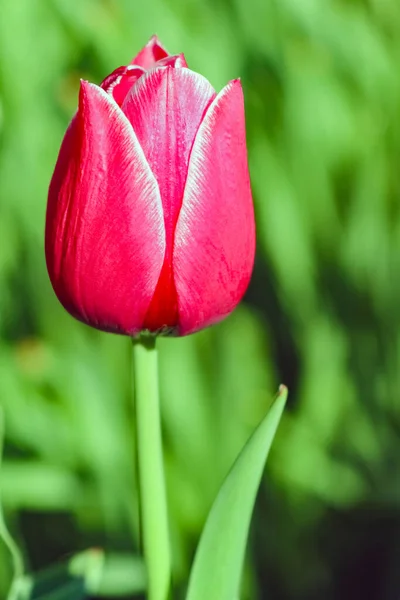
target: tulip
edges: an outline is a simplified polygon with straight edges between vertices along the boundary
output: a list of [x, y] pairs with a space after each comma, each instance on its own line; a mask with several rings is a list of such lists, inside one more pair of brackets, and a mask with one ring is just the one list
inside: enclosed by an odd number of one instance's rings
[[218, 322], [229, 314], [242, 298], [250, 280], [255, 250], [255, 224], [247, 160], [243, 95], [240, 80], [230, 81], [218, 95], [204, 76], [189, 70], [183, 55], [171, 56], [154, 36], [128, 66], [117, 68], [100, 86], [81, 80], [78, 109], [65, 134], [49, 189], [45, 243], [48, 272], [56, 295], [67, 311], [76, 318], [98, 329], [135, 336], [142, 331], [186, 335]]

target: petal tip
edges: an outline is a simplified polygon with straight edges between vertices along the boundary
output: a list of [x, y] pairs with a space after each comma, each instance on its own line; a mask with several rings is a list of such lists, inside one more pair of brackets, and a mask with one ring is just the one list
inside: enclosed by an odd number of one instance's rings
[[81, 100], [82, 95], [86, 95], [88, 88], [89, 84], [90, 85], [89, 81], [84, 79], [80, 78], [79, 83], [79, 97]]
[[232, 88], [238, 88], [242, 90], [242, 86], [241, 79], [240, 77], [232, 80], [228, 83], [227, 87]]
[[220, 100], [225, 99], [229, 96], [229, 97], [234, 96], [239, 100], [241, 99], [242, 102], [244, 102], [244, 98], [243, 89], [240, 78], [236, 78], [228, 82], [228, 83], [221, 91], [218, 95]]
[[185, 68], [189, 67], [188, 66], [184, 55], [185, 54], [181, 53], [176, 55], [170, 55], [156, 62], [156, 67], [164, 67]]
[[134, 65], [138, 65], [145, 68], [146, 70], [150, 68], [159, 60], [168, 56], [169, 56], [169, 53], [158, 37], [158, 36], [154, 34], [147, 43], [133, 59], [130, 64]]
[[92, 82], [86, 80], [80, 79], [80, 99], [84, 98], [88, 98], [89, 96], [96, 95], [101, 96], [107, 98], [112, 98], [103, 88], [96, 84]]
[[83, 79], [80, 79], [80, 93], [86, 95], [93, 86], [95, 86], [96, 85], [92, 83], [87, 80]]
[[81, 109], [85, 103], [89, 102], [96, 92], [96, 90], [102, 90], [97, 85], [90, 82], [86, 80], [80, 79], [79, 100], [79, 109]]
[[153, 34], [150, 38], [146, 45], [146, 47], [151, 47], [156, 45], [161, 47], [164, 48], [164, 47], [161, 41], [157, 35], [158, 34]]
[[176, 55], [175, 65], [174, 66], [178, 68], [187, 68], [187, 62], [184, 53], [178, 53], [180, 54]]

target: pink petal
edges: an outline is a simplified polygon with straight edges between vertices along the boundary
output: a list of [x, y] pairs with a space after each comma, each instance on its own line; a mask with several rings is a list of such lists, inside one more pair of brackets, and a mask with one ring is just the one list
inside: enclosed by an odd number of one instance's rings
[[77, 318], [97, 328], [132, 335], [140, 330], [159, 278], [165, 251], [165, 237], [161, 203], [158, 187], [128, 120], [107, 93], [93, 84], [82, 82], [78, 112], [71, 124], [64, 139], [50, 187], [46, 224], [46, 256], [49, 275], [58, 298], [67, 310]]
[[168, 56], [166, 58], [162, 59], [157, 62], [157, 67], [165, 66], [169, 66], [177, 68], [187, 68], [188, 66], [185, 57], [183, 53], [180, 54]]
[[177, 319], [177, 305], [175, 288], [172, 273], [172, 251], [175, 226], [181, 206], [186, 179], [190, 153], [198, 129], [207, 108], [215, 96], [215, 91], [206, 79], [188, 69], [173, 68], [169, 66], [152, 70], [138, 81], [122, 105], [122, 109], [131, 123], [143, 150], [146, 158], [159, 184], [164, 216], [166, 236], [166, 250], [163, 271], [145, 325], [150, 329], [157, 329], [166, 325], [170, 326]]
[[176, 227], [173, 257], [173, 270], [178, 299], [179, 321], [179, 332], [182, 336], [217, 322], [229, 314], [242, 298], [250, 279], [254, 259], [255, 245], [255, 224], [247, 161], [243, 96], [240, 81], [236, 80], [229, 83], [216, 98], [210, 107], [198, 131], [191, 155], [187, 181], [182, 206]]
[[168, 51], [164, 47], [156, 35], [153, 35], [148, 42], [138, 54], [131, 62], [132, 65], [137, 65], [142, 67], [147, 70], [153, 67], [157, 61], [169, 56]]
[[103, 89], [112, 96], [119, 106], [121, 106], [126, 96], [139, 77], [140, 77], [146, 72], [143, 68], [136, 66], [129, 65], [127, 66], [123, 66], [116, 69], [104, 79], [100, 86]]
[[165, 220], [167, 244], [172, 241], [177, 216], [180, 210], [187, 173], [190, 153], [196, 134], [206, 110], [215, 96], [215, 91], [204, 77], [187, 69], [176, 69], [169, 66], [150, 71], [139, 80], [123, 104], [122, 109], [132, 125], [152, 171], [159, 184]]

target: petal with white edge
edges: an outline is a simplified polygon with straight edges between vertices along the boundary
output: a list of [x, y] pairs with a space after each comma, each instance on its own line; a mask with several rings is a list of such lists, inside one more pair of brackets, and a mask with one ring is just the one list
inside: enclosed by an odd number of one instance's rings
[[165, 247], [165, 232], [159, 188], [128, 120], [111, 97], [98, 86], [82, 81], [78, 111], [65, 136], [50, 186], [46, 223], [46, 256], [49, 275], [58, 298], [67, 310], [77, 318], [97, 328], [132, 335], [140, 330], [154, 292], [164, 259]]
[[183, 201], [175, 232], [173, 258], [174, 279], [178, 297], [179, 333], [184, 335], [220, 321], [232, 311], [241, 299], [248, 285], [253, 267], [255, 248], [255, 223], [247, 160], [243, 95], [240, 81], [236, 80], [229, 83], [218, 95], [209, 108], [198, 130], [191, 154]]

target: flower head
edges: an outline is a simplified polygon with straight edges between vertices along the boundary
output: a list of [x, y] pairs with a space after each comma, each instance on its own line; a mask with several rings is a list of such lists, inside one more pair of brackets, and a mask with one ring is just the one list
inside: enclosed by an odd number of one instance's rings
[[63, 306], [76, 318], [96, 328], [133, 336], [144, 330], [185, 335], [220, 321], [234, 309], [246, 290], [253, 266], [255, 243], [254, 217], [247, 162], [243, 97], [240, 80], [233, 80], [218, 94], [203, 76], [188, 69], [183, 55], [170, 55], [154, 36], [128, 66], [119, 67], [99, 85], [81, 81], [78, 110], [65, 134], [49, 189], [46, 223], [46, 256], [49, 275], [56, 294]]

